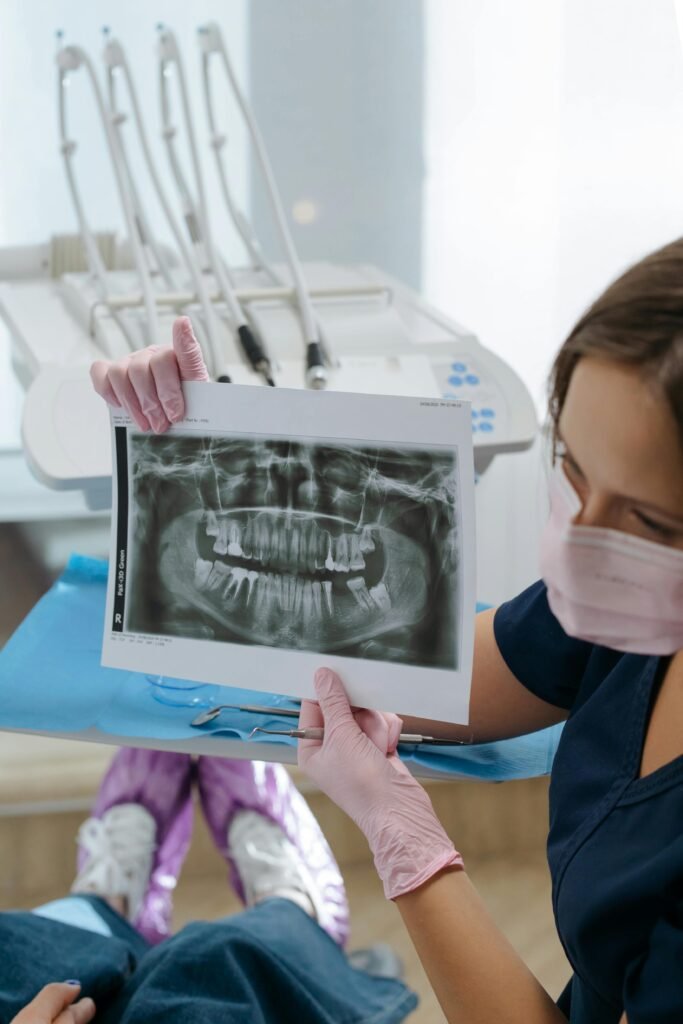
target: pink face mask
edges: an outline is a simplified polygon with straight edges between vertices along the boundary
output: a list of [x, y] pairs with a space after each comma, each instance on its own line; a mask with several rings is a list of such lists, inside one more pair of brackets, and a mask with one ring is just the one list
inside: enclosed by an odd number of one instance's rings
[[559, 464], [554, 472], [551, 488], [551, 513], [541, 541], [541, 574], [547, 586], [550, 609], [569, 636], [624, 652], [652, 655], [671, 655], [683, 647], [683, 552], [612, 529], [574, 525], [572, 521], [581, 509], [581, 501]]

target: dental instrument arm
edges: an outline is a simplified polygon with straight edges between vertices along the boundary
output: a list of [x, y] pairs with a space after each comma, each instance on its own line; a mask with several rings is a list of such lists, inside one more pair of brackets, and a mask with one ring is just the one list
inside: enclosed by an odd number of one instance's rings
[[300, 723], [303, 728], [325, 726], [324, 740], [305, 739], [299, 742], [299, 766], [356, 822], [368, 840], [387, 898], [395, 900], [448, 1021], [461, 1024], [558, 1024], [566, 1019], [497, 928], [464, 871], [463, 861], [436, 817], [427, 794], [395, 754], [397, 735], [393, 716], [383, 716], [389, 736], [373, 735], [354, 718], [340, 679], [327, 668], [317, 671], [315, 681], [319, 705], [304, 701]]
[[[215, 375], [220, 374], [221, 356], [217, 318], [203, 276], [201, 268], [186, 242], [163, 186], [154, 161], [142, 115], [135, 83], [122, 45], [115, 39], [107, 39], [104, 51], [104, 59], [107, 66], [111, 105], [114, 123], [118, 123], [120, 115], [116, 102], [116, 92], [114, 86], [114, 75], [118, 69], [124, 80], [128, 95], [134, 124], [146, 167], [165, 217], [189, 275], [204, 317], [211, 367]], [[126, 163], [129, 177], [132, 183], [132, 178], [122, 139], [121, 150]]]
[[[59, 98], [60, 128], [62, 139], [62, 150], [67, 168], [67, 177], [81, 227], [87, 226], [73, 168], [71, 163], [76, 146], [75, 142], [68, 139], [66, 131], [66, 78], [68, 73], [84, 68], [92, 90], [98, 114], [104, 127], [107, 144], [125, 220], [131, 248], [143, 295], [147, 321], [147, 340], [156, 343], [158, 333], [158, 319], [152, 286], [135, 220], [135, 213], [126, 184], [118, 143], [92, 62], [83, 49], [77, 46], [60, 46], [57, 55], [57, 62], [60, 74], [59, 85]], [[105, 304], [107, 296], [106, 273], [102, 274], [103, 266], [101, 260], [95, 260], [91, 268], [99, 283]], [[89, 260], [93, 260], [93, 241], [88, 242], [84, 241]], [[129, 345], [131, 340], [127, 334]]]
[[118, 98], [117, 77], [123, 62], [123, 49], [118, 42], [110, 37], [110, 29], [104, 25], [102, 32], [104, 40], [103, 57], [106, 70], [107, 97], [112, 128], [117, 136], [119, 153], [126, 186], [128, 190], [142, 249], [146, 256], [151, 275], [160, 274], [168, 291], [178, 291], [178, 283], [174, 280], [173, 269], [162, 248], [157, 242], [139, 193], [127, 151], [124, 133], [124, 126], [128, 119], [127, 114], [119, 107]]
[[[206, 258], [213, 273], [245, 357], [254, 370], [262, 376], [267, 384], [274, 386], [271, 365], [259, 342], [255, 337], [237, 298], [222, 259], [215, 247], [210, 225], [202, 172], [196, 142], [182, 58], [175, 37], [171, 31], [161, 27], [159, 37], [160, 82], [163, 135], [173, 176], [182, 199], [188, 228], [195, 244], [199, 241], [203, 244]], [[171, 123], [171, 109], [167, 77], [171, 67], [175, 67], [184, 128], [189, 148], [197, 198], [195, 203], [182, 173], [174, 142], [177, 128]]]
[[[314, 314], [311, 300], [304, 278], [301, 266], [288, 224], [266, 148], [259, 126], [241, 89], [228, 55], [220, 28], [215, 22], [200, 28], [200, 42], [203, 54], [203, 67], [205, 96], [209, 121], [215, 140], [215, 119], [212, 108], [208, 69], [209, 56], [213, 53], [219, 54], [233, 94], [248, 129], [256, 156], [266, 187], [266, 192], [292, 277], [306, 342], [306, 379], [308, 386], [318, 389], [325, 388], [327, 381], [320, 333]], [[215, 149], [217, 159], [220, 166], [220, 152]]]
[[[219, 131], [214, 107], [209, 70], [209, 65], [211, 50], [202, 46], [202, 77], [205, 106], [210, 134], [210, 143], [214, 153], [219, 184], [225, 204], [231, 219], [255, 268], [263, 271], [274, 285], [283, 285], [283, 280], [265, 258], [252, 226], [237, 205], [230, 189], [223, 155], [226, 143], [226, 135]], [[200, 41], [204, 31], [200, 28]]]

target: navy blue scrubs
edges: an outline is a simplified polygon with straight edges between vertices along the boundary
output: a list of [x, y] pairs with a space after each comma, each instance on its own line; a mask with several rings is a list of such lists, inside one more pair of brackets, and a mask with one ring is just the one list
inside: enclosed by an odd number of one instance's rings
[[548, 607], [545, 585], [538, 583], [498, 609], [494, 622], [495, 637], [503, 658], [518, 680], [538, 697], [569, 712], [551, 774], [548, 851], [556, 926], [574, 973], [558, 1004], [573, 1024], [617, 1024], [625, 1010], [629, 1024], [683, 1024], [683, 755], [640, 780], [639, 768], [650, 712], [669, 659], [621, 653], [567, 637]]

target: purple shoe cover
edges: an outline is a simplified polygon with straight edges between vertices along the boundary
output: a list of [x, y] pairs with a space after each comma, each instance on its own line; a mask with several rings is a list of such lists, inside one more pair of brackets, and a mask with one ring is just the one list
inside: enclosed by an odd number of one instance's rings
[[[193, 809], [191, 792], [192, 762], [191, 755], [134, 748], [121, 748], [114, 757], [103, 779], [91, 815], [100, 819], [112, 806], [128, 803], [138, 803], [151, 814], [156, 824], [156, 846], [149, 883], [141, 908], [132, 924], [150, 943], [157, 944], [170, 935], [173, 891], [190, 843], [193, 819]], [[78, 867], [80, 872], [87, 857], [87, 851], [78, 848]]]
[[227, 846], [229, 826], [234, 816], [241, 810], [255, 811], [277, 824], [297, 850], [308, 870], [316, 888], [315, 904], [318, 923], [341, 947], [347, 942], [349, 931], [349, 910], [342, 876], [331, 850], [311, 810], [282, 765], [263, 762], [206, 757], [199, 757], [197, 769], [198, 784], [204, 814], [215, 844], [229, 865], [231, 884], [244, 903], [244, 888]]

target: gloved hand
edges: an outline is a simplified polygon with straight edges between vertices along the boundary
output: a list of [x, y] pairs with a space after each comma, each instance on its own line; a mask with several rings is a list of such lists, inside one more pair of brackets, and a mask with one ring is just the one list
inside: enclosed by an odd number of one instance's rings
[[397, 716], [365, 711], [354, 716], [339, 676], [327, 668], [316, 671], [315, 684], [319, 704], [309, 701], [302, 702], [299, 728], [324, 727], [324, 740], [299, 740], [298, 763], [310, 778], [355, 821], [368, 840], [387, 898], [392, 899], [415, 889], [446, 867], [463, 867], [463, 862], [437, 818], [427, 794], [395, 754], [402, 721]]
[[115, 362], [100, 360], [93, 363], [90, 372], [95, 391], [112, 406], [125, 408], [141, 430], [162, 433], [173, 423], [178, 422], [184, 415], [184, 402], [180, 381], [209, 381], [209, 376], [199, 344], [193, 332], [189, 317], [180, 317], [173, 324], [173, 347], [150, 346]]

